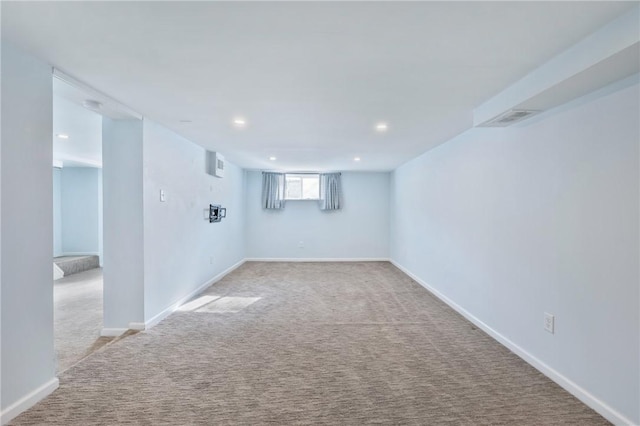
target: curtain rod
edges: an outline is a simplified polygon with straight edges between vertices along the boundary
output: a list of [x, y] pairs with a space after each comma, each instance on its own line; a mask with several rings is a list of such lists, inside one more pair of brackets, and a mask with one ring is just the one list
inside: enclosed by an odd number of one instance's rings
[[337, 174], [341, 175], [341, 172], [294, 172], [296, 171], [290, 172], [292, 171], [286, 172], [266, 171], [262, 171], [263, 175], [265, 173], [276, 173], [287, 174], [306, 175], [327, 174]]

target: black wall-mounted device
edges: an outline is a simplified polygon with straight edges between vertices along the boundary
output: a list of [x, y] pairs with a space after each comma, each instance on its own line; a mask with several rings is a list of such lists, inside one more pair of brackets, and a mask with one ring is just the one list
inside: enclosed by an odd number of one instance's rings
[[226, 217], [226, 208], [224, 208], [220, 205], [214, 205], [210, 204], [209, 209], [209, 222], [212, 223], [219, 222], [224, 218]]

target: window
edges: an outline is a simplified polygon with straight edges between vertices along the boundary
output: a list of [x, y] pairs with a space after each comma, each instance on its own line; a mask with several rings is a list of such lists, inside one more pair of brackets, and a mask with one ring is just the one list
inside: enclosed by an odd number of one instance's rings
[[285, 200], [319, 200], [319, 174], [286, 174], [285, 183]]

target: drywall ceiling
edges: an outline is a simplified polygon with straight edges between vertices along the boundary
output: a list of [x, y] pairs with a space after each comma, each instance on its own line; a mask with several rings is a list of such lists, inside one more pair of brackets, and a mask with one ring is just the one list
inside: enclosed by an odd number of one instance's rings
[[[472, 126], [472, 109], [545, 62], [637, 4], [633, 2], [173, 2], [4, 2], [2, 6], [2, 35], [74, 77], [208, 149], [222, 152], [229, 160], [243, 167], [297, 170], [389, 170]], [[390, 125], [386, 133], [376, 133], [373, 126], [382, 120]], [[248, 121], [244, 128], [233, 127], [232, 120], [239, 115]]]
[[[66, 167], [102, 167], [102, 116], [83, 107], [65, 95], [74, 92], [73, 88], [69, 88], [64, 82], [54, 79], [53, 84], [54, 91], [53, 96], [53, 162], [61, 162]], [[60, 138], [59, 135], [65, 135], [69, 138]]]

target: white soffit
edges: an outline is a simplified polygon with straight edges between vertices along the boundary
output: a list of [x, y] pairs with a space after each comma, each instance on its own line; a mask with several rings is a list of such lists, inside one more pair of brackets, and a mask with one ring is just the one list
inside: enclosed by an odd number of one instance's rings
[[597, 90], [605, 86], [640, 72], [640, 5], [636, 7], [533, 71], [474, 110], [474, 126], [488, 126], [499, 117], [512, 110], [529, 110], [542, 111], [550, 109]]
[[59, 96], [79, 105], [83, 105], [84, 101], [92, 101], [101, 105], [100, 109], [95, 109], [94, 112], [113, 119], [142, 119], [142, 115], [132, 110], [123, 104], [96, 90], [84, 83], [59, 70], [54, 68], [53, 73], [54, 78], [53, 89], [54, 95]]

